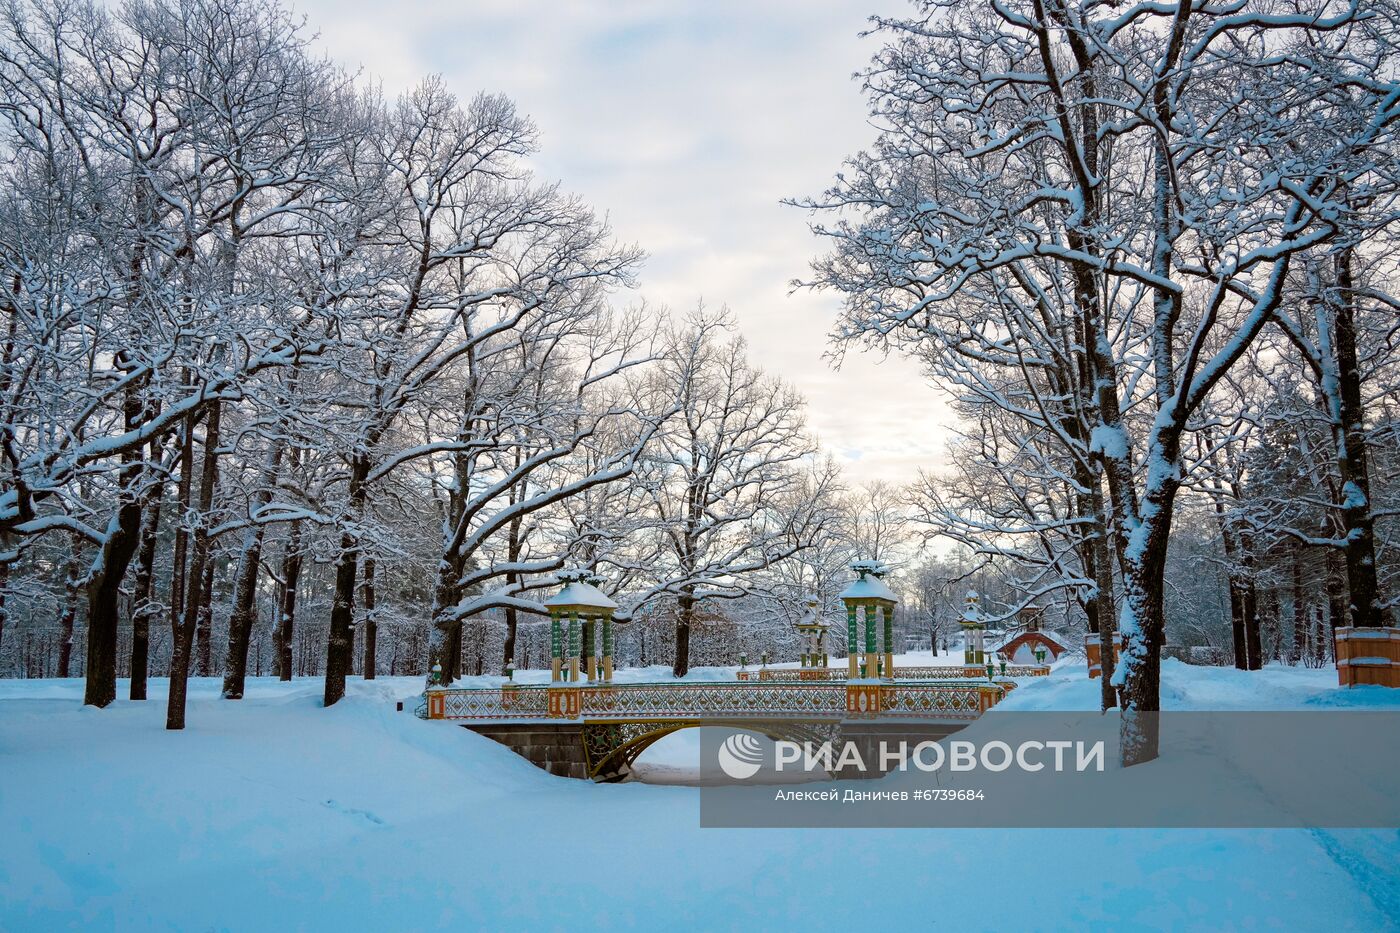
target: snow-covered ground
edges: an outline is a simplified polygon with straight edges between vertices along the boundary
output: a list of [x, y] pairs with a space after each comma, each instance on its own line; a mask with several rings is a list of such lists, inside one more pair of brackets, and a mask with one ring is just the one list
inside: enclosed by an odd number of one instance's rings
[[[394, 711], [394, 702], [421, 689], [416, 677], [352, 683], [348, 699], [329, 710], [320, 708], [320, 681], [252, 680], [243, 702], [220, 701], [215, 680], [193, 681], [187, 731], [163, 730], [165, 683], [156, 681], [148, 703], [119, 702], [102, 711], [82, 707], [80, 681], [0, 681], [0, 930], [575, 929], [858, 929], [877, 922], [890, 927], [1007, 928], [1370, 930], [1394, 928], [1400, 913], [1400, 834], [1394, 831], [1203, 830], [701, 830], [697, 788], [639, 784], [602, 785], [551, 777], [487, 738]], [[1164, 667], [1166, 704], [1175, 708], [1314, 708], [1338, 705], [1400, 705], [1400, 691], [1335, 688], [1335, 672], [1271, 668], [1256, 674], [1167, 663]], [[1098, 687], [1074, 664], [1015, 690], [1005, 708], [1095, 709]], [[994, 714], [972, 728], [995, 730]]]
[[[1347, 689], [1338, 688], [1336, 668], [1330, 666], [1318, 669], [1271, 664], [1256, 672], [1242, 672], [1232, 667], [1192, 666], [1171, 658], [1162, 662], [1161, 706], [1163, 710], [1313, 710], [1331, 708], [1400, 708], [1400, 690], [1366, 686]], [[993, 711], [1044, 710], [1100, 710], [1101, 684], [1084, 676], [1084, 660], [1066, 661], [1054, 667], [1051, 678], [1018, 678], [1021, 687], [1011, 692]]]

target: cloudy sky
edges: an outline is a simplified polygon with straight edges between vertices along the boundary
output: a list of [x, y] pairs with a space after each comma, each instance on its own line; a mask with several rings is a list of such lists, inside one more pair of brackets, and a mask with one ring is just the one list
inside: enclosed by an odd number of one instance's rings
[[939, 465], [947, 418], [945, 406], [908, 360], [853, 354], [837, 372], [823, 358], [836, 305], [835, 297], [789, 290], [819, 248], [801, 211], [779, 205], [781, 197], [820, 193], [844, 158], [872, 139], [858, 85], [849, 76], [869, 58], [876, 40], [857, 37], [869, 13], [902, 13], [904, 0], [473, 0], [385, 3], [380, 0], [293, 0], [328, 54], [381, 80], [387, 95], [397, 94], [430, 73], [439, 73], [462, 98], [482, 90], [506, 93], [540, 125], [543, 148], [535, 163], [540, 174], [583, 196], [609, 217], [618, 236], [648, 251], [639, 291], [650, 301], [681, 309], [699, 301], [731, 308], [757, 362], [795, 384], [809, 401], [811, 425], [855, 481], [912, 479], [920, 467]]

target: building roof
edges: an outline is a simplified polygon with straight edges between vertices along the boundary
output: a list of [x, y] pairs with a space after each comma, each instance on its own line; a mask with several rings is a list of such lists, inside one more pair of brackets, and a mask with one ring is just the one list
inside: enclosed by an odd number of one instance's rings
[[568, 608], [612, 610], [617, 608], [617, 604], [605, 594], [594, 586], [581, 580], [571, 580], [555, 595], [544, 601], [545, 607], [553, 609]]
[[1042, 630], [1021, 632], [1002, 644], [995, 647], [993, 651], [999, 655], [1010, 656], [1022, 645], [1031, 642], [1043, 642], [1052, 655], [1056, 657], [1066, 650], [1066, 646], [1050, 634]]
[[853, 582], [840, 593], [840, 598], [844, 600], [855, 600], [870, 599], [892, 602], [898, 602], [898, 597], [882, 580], [875, 576], [865, 575]]
[[824, 629], [829, 628], [829, 624], [822, 619], [818, 611], [818, 603], [816, 599], [810, 597], [806, 602], [803, 613], [793, 626], [800, 629], [808, 628], [815, 629]]

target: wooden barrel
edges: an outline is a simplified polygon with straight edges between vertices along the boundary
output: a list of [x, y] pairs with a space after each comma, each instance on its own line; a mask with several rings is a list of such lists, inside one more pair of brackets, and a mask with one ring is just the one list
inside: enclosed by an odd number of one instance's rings
[[1400, 688], [1400, 628], [1372, 628], [1340, 627], [1335, 630], [1336, 643], [1335, 649], [1340, 686], [1375, 685]]

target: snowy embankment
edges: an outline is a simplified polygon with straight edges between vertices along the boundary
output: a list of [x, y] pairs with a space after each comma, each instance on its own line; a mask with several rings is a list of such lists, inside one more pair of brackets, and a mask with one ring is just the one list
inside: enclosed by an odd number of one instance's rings
[[[418, 679], [352, 682], [348, 699], [329, 710], [319, 708], [320, 682], [253, 680], [243, 702], [220, 701], [212, 680], [193, 681], [187, 732], [164, 731], [164, 682], [152, 683], [152, 701], [84, 709], [79, 681], [0, 681], [0, 929], [311, 929], [696, 928], [857, 929], [876, 918], [892, 927], [993, 927], [1385, 929], [1400, 915], [1400, 839], [1395, 831], [1209, 830], [700, 830], [696, 788], [596, 784], [551, 777], [489, 739], [394, 711], [394, 700], [416, 694]], [[1400, 691], [1335, 689], [1334, 672], [1273, 669], [1254, 674], [1165, 665], [1167, 702], [1181, 708], [1307, 708], [1340, 704], [1400, 705]], [[1098, 687], [1068, 665], [1015, 691], [1007, 708], [1093, 708]], [[993, 715], [973, 728], [995, 730]]]
[[[1193, 666], [1171, 658], [1162, 662], [1161, 706], [1164, 711], [1206, 710], [1231, 711], [1316, 710], [1330, 708], [1400, 708], [1400, 690], [1368, 686], [1344, 689], [1338, 687], [1335, 667], [1315, 669], [1272, 664], [1256, 672], [1242, 672], [1234, 668]], [[1051, 678], [1021, 678], [1019, 683], [1036, 689], [1016, 689], [994, 709], [1001, 711], [1062, 710], [1100, 710], [1101, 682], [1083, 677], [1083, 659], [1076, 662], [1066, 661], [1056, 667]]]

